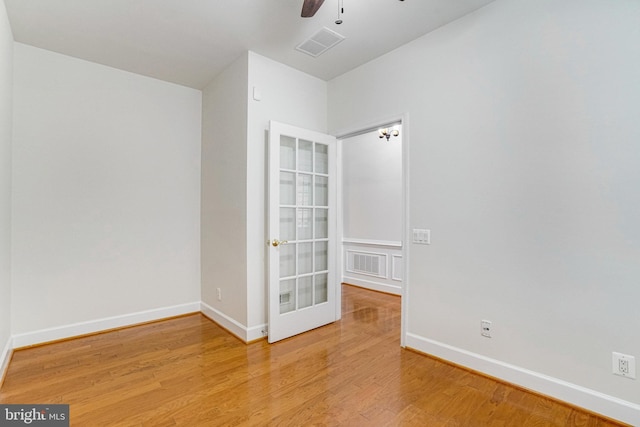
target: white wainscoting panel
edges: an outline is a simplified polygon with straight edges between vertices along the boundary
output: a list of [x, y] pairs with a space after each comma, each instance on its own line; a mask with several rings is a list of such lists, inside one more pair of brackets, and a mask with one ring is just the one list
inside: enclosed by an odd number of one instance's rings
[[403, 271], [402, 250], [402, 242], [358, 239], [345, 239], [343, 241], [343, 261], [342, 282], [378, 291], [399, 295], [402, 291], [402, 275]]
[[403, 267], [404, 269], [403, 257], [400, 255], [392, 255], [391, 272], [391, 280], [402, 282], [403, 280]]

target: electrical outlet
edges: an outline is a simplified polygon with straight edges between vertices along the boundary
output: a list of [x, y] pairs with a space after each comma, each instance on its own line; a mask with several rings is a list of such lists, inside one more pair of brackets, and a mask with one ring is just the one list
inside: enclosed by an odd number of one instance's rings
[[221, 288], [217, 288], [217, 298], [219, 302], [220, 300], [221, 302], [222, 298]]
[[626, 375], [630, 374], [629, 373], [629, 363], [628, 359], [623, 358], [619, 358], [621, 359], [618, 359], [618, 370], [622, 373]]
[[613, 374], [621, 376], [632, 379], [636, 378], [635, 356], [632, 356], [616, 352], [612, 352], [612, 370]]
[[485, 320], [481, 320], [481, 335], [488, 338], [491, 338], [491, 321]]

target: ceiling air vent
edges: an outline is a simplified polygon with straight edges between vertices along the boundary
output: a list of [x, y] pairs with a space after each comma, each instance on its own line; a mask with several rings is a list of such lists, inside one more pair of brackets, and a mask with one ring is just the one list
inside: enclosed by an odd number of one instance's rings
[[319, 31], [296, 47], [296, 49], [313, 57], [317, 57], [345, 39], [345, 37], [325, 27]]

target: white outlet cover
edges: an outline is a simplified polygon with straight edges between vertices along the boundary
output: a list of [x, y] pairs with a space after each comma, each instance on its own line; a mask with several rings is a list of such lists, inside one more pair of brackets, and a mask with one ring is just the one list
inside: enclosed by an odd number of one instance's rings
[[[628, 355], [616, 352], [612, 352], [612, 370], [613, 374], [625, 377], [625, 378], [636, 379], [636, 371], [635, 356]], [[620, 368], [625, 365], [627, 366], [627, 372], [625, 372]]]
[[486, 320], [482, 320], [481, 323], [481, 335], [488, 338], [491, 338], [491, 321]]

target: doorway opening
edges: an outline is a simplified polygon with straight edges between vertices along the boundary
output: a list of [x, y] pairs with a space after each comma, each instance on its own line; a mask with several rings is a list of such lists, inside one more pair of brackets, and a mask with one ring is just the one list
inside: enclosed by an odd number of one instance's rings
[[401, 341], [404, 346], [404, 326], [407, 273], [406, 269], [407, 261], [406, 232], [407, 228], [406, 161], [406, 128], [402, 120], [394, 120], [347, 134], [338, 137], [339, 169], [339, 185], [338, 238], [340, 255], [338, 266], [341, 282], [372, 290], [402, 296], [402, 304]]
[[341, 282], [365, 288], [401, 296], [401, 346], [405, 345], [406, 315], [408, 289], [407, 267], [408, 263], [408, 170], [407, 122], [405, 117], [337, 137], [271, 121], [269, 130], [268, 229], [268, 305], [269, 343], [339, 320], [342, 313]]

